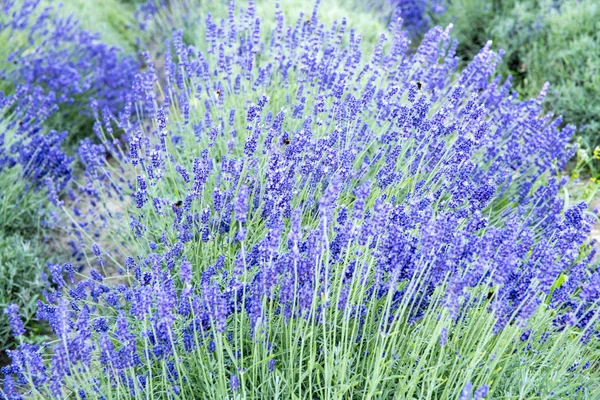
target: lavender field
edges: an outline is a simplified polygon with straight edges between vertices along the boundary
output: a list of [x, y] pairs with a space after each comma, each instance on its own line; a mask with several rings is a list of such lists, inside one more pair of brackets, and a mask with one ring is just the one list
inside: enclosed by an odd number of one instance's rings
[[600, 399], [600, 273], [596, 244], [600, 180], [600, 5], [592, 0], [318, 0], [311, 2], [292, 0], [0, 0], [0, 308], [0, 400], [35, 399], [477, 399]]

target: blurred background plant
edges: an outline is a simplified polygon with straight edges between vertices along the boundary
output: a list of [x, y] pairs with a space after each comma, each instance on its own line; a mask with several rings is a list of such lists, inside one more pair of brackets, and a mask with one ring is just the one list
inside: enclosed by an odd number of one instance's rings
[[61, 14], [66, 16], [71, 15], [78, 21], [81, 28], [87, 31], [97, 33], [103, 42], [109, 46], [114, 46], [119, 48], [126, 54], [135, 54], [138, 45], [137, 40], [139, 35], [137, 31], [137, 23], [135, 17], [135, 13], [137, 5], [135, 1], [117, 0], [62, 0]]
[[[152, 49], [160, 51], [164, 46], [165, 41], [170, 39], [172, 34], [180, 28], [183, 32], [183, 42], [188, 45], [203, 46], [206, 40], [205, 31], [202, 27], [207, 23], [215, 24], [215, 30], [221, 19], [227, 21], [230, 1], [226, 0], [125, 0], [128, 4], [137, 2], [137, 10], [136, 15], [140, 28], [141, 47], [145, 49]], [[394, 9], [386, 6], [378, 7], [376, 15], [369, 7], [358, 6], [355, 0], [327, 0], [326, 4], [317, 11], [319, 22], [329, 27], [336, 20], [339, 24], [344, 17], [349, 28], [355, 28], [357, 32], [362, 35], [362, 49], [370, 52], [378, 42], [380, 34], [386, 31], [386, 27], [389, 22], [382, 18], [376, 18]], [[262, 40], [266, 40], [275, 27], [275, 11], [274, 2], [270, 0], [256, 0], [255, 5], [256, 13], [260, 18]], [[310, 11], [305, 0], [284, 0], [279, 2], [284, 16], [287, 20], [296, 20], [302, 12], [307, 21], [311, 18]]]
[[388, 25], [395, 21], [400, 17], [403, 19], [403, 27], [408, 33], [410, 39], [413, 39], [413, 45], [417, 44], [424, 33], [428, 31], [434, 24], [437, 15], [442, 14], [446, 11], [446, 0], [383, 0], [366, 1], [350, 0], [351, 4], [353, 8], [370, 12], [377, 16]]

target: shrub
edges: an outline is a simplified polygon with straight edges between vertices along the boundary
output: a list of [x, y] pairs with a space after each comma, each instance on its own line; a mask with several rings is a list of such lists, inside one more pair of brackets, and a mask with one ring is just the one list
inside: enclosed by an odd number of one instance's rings
[[[49, 322], [57, 338], [44, 349], [25, 343], [9, 353], [14, 363], [5, 369], [5, 396], [12, 400], [25, 391], [32, 398], [231, 398], [382, 398], [585, 397], [598, 390], [597, 307], [600, 277], [586, 239], [592, 224], [584, 203], [571, 204], [559, 195], [564, 181], [557, 176], [574, 152], [565, 148], [575, 129], [541, 114], [544, 94], [521, 102], [494, 71], [501, 58], [487, 45], [459, 75], [449, 30], [431, 29], [415, 53], [407, 53], [408, 37], [397, 25], [387, 46], [384, 35], [366, 61], [361, 52], [359, 35], [341, 22], [328, 29], [318, 21], [317, 10], [288, 27], [278, 6], [272, 40], [263, 45], [254, 2], [243, 13], [234, 9], [224, 28], [208, 23], [202, 48], [186, 47], [180, 30], [165, 53], [162, 86], [148, 54], [148, 70], [135, 78], [130, 102], [118, 118], [106, 114], [95, 124], [103, 145], [84, 140], [78, 152], [86, 174], [68, 217], [91, 278], [75, 283], [77, 264], [49, 265], [54, 290], [38, 306], [38, 317]], [[16, 337], [24, 332], [14, 307], [9, 312]], [[115, 125], [126, 131], [127, 143], [112, 138]], [[120, 278], [102, 273], [110, 264], [120, 269]]]
[[[0, 106], [0, 130], [3, 140], [0, 150], [0, 229], [0, 305], [3, 311], [9, 304], [15, 304], [25, 318], [25, 325], [36, 335], [40, 334], [39, 326], [35, 320], [36, 300], [40, 298], [47, 282], [41, 277], [45, 270], [45, 261], [47, 257], [45, 246], [41, 241], [44, 233], [43, 228], [47, 200], [44, 181], [48, 178], [54, 191], [65, 187], [71, 175], [70, 161], [59, 148], [63, 136], [53, 132], [45, 134], [35, 117], [43, 118], [36, 106], [43, 108], [42, 96], [32, 94], [29, 99], [11, 96], [6, 107], [21, 110], [10, 112]], [[3, 313], [0, 317], [0, 350], [14, 346], [9, 330], [8, 318]], [[15, 153], [10, 150], [18, 147]]]

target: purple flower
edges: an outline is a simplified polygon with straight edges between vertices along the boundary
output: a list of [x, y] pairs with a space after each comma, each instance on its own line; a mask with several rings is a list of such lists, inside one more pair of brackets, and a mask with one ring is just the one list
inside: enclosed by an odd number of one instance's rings
[[439, 340], [440, 346], [445, 346], [446, 344], [448, 335], [448, 331], [446, 327], [444, 327], [441, 332]]
[[23, 399], [18, 390], [14, 380], [11, 375], [9, 375], [4, 378], [4, 389], [3, 393], [5, 397], [9, 400], [19, 400]]
[[470, 382], [468, 382], [461, 393], [460, 400], [470, 400], [471, 398], [472, 387], [472, 383]]
[[55, 184], [51, 178], [47, 177], [44, 181], [46, 188], [48, 192], [48, 197], [49, 201], [57, 207], [61, 207], [65, 204], [59, 198], [57, 188]]
[[7, 316], [8, 314], [9, 322], [14, 337], [18, 337], [25, 334], [25, 329], [22, 322], [19, 312], [19, 307], [15, 304], [11, 304], [3, 311]]
[[223, 332], [225, 328], [228, 315], [228, 307], [226, 301], [226, 299], [221, 292], [220, 288], [215, 284], [210, 285], [204, 285], [203, 298], [210, 315], [211, 319], [215, 326], [218, 332]]
[[236, 219], [242, 223], [246, 223], [248, 204], [248, 187], [245, 185], [241, 185], [236, 200], [235, 207], [235, 211]]
[[230, 380], [230, 385], [231, 391], [236, 392], [238, 391], [240, 384], [239, 379], [236, 374], [232, 374]]
[[94, 281], [101, 282], [104, 280], [103, 276], [94, 269], [91, 269], [90, 272], [90, 276]]
[[183, 283], [190, 283], [192, 278], [192, 266], [190, 262], [185, 259], [184, 259], [180, 267], [180, 276]]
[[109, 328], [107, 322], [105, 318], [98, 318], [93, 321], [93, 327], [94, 331], [99, 332], [107, 332]]
[[474, 400], [480, 400], [485, 399], [485, 398], [487, 395], [489, 390], [489, 386], [488, 385], [484, 385], [480, 387], [474, 392]]
[[100, 247], [95, 243], [93, 243], [91, 249], [95, 256], [99, 257], [101, 253]]

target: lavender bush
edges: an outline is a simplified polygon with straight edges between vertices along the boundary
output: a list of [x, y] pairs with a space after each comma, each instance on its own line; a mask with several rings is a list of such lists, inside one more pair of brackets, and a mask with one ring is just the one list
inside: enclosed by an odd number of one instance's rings
[[[63, 211], [65, 234], [72, 236], [73, 262], [48, 266], [52, 286], [38, 303], [38, 318], [48, 322], [57, 339], [44, 346], [30, 344], [15, 306], [6, 310], [20, 347], [9, 352], [13, 364], [5, 368], [4, 395], [7, 399], [32, 398], [401, 398], [594, 398], [598, 393], [598, 294], [600, 279], [587, 238], [593, 221], [585, 203], [572, 204], [562, 193], [560, 172], [575, 150], [566, 146], [575, 128], [560, 128], [561, 120], [540, 113], [547, 86], [536, 99], [520, 100], [494, 71], [501, 57], [487, 44], [460, 74], [449, 29], [432, 28], [416, 51], [408, 51], [408, 37], [398, 20], [389, 39], [383, 34], [371, 55], [362, 55], [360, 34], [341, 21], [328, 28], [317, 19], [317, 8], [288, 26], [278, 4], [274, 26], [266, 42], [252, 0], [243, 11], [230, 4], [227, 19], [207, 23], [202, 47], [185, 46], [181, 30], [169, 42], [159, 69], [146, 53], [148, 69], [136, 75], [126, 103], [118, 115], [105, 108], [93, 128], [103, 144], [83, 140], [78, 155], [86, 174], [64, 198], [52, 193], [52, 202]], [[122, 141], [115, 137], [116, 128], [126, 132]]]
[[[47, 220], [45, 199], [47, 191], [54, 196], [66, 187], [73, 176], [73, 158], [67, 155], [64, 146], [65, 142], [75, 142], [77, 136], [92, 135], [93, 114], [88, 105], [91, 101], [99, 107], [117, 112], [121, 109], [137, 67], [137, 62], [130, 57], [124, 57], [117, 48], [106, 46], [98, 37], [82, 29], [77, 21], [63, 13], [59, 6], [38, 0], [0, 0], [0, 83], [0, 272], [2, 277], [0, 303], [3, 309], [10, 303], [17, 303], [28, 323], [33, 321], [36, 299], [42, 296], [45, 279], [41, 276], [48, 258], [43, 221]], [[0, 350], [9, 345], [8, 321], [3, 314], [0, 318]]]

